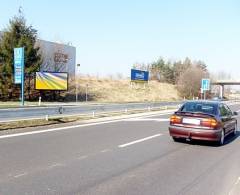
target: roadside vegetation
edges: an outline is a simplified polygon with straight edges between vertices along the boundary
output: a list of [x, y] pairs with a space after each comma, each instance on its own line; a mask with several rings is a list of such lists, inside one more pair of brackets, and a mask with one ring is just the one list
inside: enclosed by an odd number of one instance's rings
[[[0, 38], [0, 99], [4, 100], [8, 100], [13, 98], [13, 94], [19, 93], [19, 85], [14, 85], [13, 70], [13, 55], [14, 48], [19, 47], [24, 47], [25, 49], [24, 55], [25, 59], [24, 63], [25, 65], [25, 75], [33, 77], [35, 71], [39, 71], [40, 66], [41, 62], [41, 56], [39, 52], [39, 47], [36, 47], [37, 34], [37, 30], [32, 27], [27, 25], [25, 19], [19, 10], [19, 15], [12, 18], [9, 22], [9, 24], [6, 29], [3, 29], [3, 34]], [[30, 89], [27, 90], [30, 91]]]
[[[129, 79], [116, 79], [106, 78], [86, 77], [87, 76], [78, 78], [79, 98], [82, 101], [86, 101], [86, 90], [87, 92], [87, 101], [106, 102], [143, 102], [166, 101], [174, 101], [180, 99], [176, 86], [172, 84], [166, 83], [161, 83], [157, 81], [152, 80], [145, 84], [141, 83], [130, 83]], [[67, 96], [71, 97], [75, 93], [74, 86], [72, 86], [72, 91], [69, 91]]]
[[168, 83], [176, 86], [180, 96], [191, 99], [191, 98], [200, 96], [201, 80], [203, 78], [209, 78], [209, 73], [206, 65], [203, 61], [199, 60], [192, 60], [189, 58], [185, 58], [185, 60], [176, 60], [178, 61], [170, 60], [165, 60], [161, 57], [156, 61], [154, 61], [148, 64], [133, 64], [133, 68], [150, 71], [151, 79], [157, 81], [160, 83]]
[[[100, 102], [133, 102], [156, 101], [169, 101], [178, 100], [185, 97], [190, 99], [199, 96], [200, 92], [200, 84], [203, 77], [208, 78], [209, 74], [207, 66], [203, 61], [199, 60], [194, 61], [189, 58], [182, 60], [165, 60], [161, 58], [148, 64], [134, 64], [133, 68], [144, 70], [148, 70], [150, 73], [150, 80], [148, 84], [132, 83], [131, 85], [129, 78], [114, 79], [108, 78], [99, 78], [83, 76], [77, 80], [79, 91], [79, 101], [86, 101], [86, 89], [88, 94], [87, 99], [89, 101]], [[19, 14], [11, 19], [6, 29], [0, 30], [4, 32], [0, 38], [0, 100], [5, 101], [9, 101], [13, 100], [18, 101], [19, 97], [20, 89], [19, 85], [15, 85], [13, 79], [13, 51], [15, 47], [25, 47], [25, 96], [26, 100], [37, 101], [40, 95], [40, 92], [34, 89], [34, 73], [40, 70], [40, 66], [42, 62], [42, 58], [36, 43], [38, 37], [37, 30], [32, 27], [27, 25], [26, 20], [20, 10]], [[69, 78], [69, 91], [65, 92], [59, 92], [47, 91], [41, 92], [42, 101], [74, 101], [76, 96], [75, 82], [73, 78]]]

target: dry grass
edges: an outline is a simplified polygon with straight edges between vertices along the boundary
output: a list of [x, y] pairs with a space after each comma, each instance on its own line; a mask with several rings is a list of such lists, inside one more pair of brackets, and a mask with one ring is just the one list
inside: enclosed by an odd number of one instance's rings
[[83, 98], [86, 90], [86, 84], [88, 87], [89, 99], [93, 101], [102, 102], [141, 102], [148, 101], [152, 102], [157, 101], [172, 101], [180, 99], [176, 88], [174, 85], [164, 83], [160, 83], [156, 81], [151, 81], [147, 84], [145, 84], [145, 88], [143, 83], [135, 83], [131, 86], [129, 80], [122, 80], [100, 79], [89, 77], [85, 77], [87, 78], [82, 78], [78, 80], [79, 86], [79, 91]]

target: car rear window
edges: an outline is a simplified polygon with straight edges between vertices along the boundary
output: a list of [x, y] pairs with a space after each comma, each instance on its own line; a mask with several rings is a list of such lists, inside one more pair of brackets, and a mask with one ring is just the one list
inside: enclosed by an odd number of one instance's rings
[[188, 102], [184, 104], [181, 109], [182, 112], [199, 112], [208, 114], [212, 114], [216, 115], [217, 109], [217, 105], [212, 103], [198, 102]]

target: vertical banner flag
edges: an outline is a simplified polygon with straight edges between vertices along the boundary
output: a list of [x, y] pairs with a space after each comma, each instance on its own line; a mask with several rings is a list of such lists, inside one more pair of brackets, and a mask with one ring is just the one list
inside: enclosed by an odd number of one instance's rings
[[14, 83], [17, 84], [21, 84], [22, 82], [22, 78], [24, 75], [24, 71], [23, 73], [24, 67], [24, 48], [14, 48]]
[[20, 48], [14, 48], [14, 83], [17, 84], [21, 84], [21, 105], [24, 106], [24, 48], [22, 47]]

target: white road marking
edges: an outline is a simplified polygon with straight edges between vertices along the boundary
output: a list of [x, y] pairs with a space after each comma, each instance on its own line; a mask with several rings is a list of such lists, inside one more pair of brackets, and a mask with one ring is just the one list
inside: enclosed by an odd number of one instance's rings
[[118, 146], [119, 148], [123, 148], [131, 145], [145, 141], [151, 139], [161, 136], [163, 134], [158, 134], [151, 136], [147, 137], [137, 140], [124, 144]]
[[146, 121], [150, 121], [163, 122], [169, 121], [169, 119], [161, 119], [151, 118], [153, 119], [149, 118], [136, 118], [134, 119], [127, 119], [124, 121], [134, 121], [132, 122], [137, 121], [144, 121], [142, 122]]
[[138, 118], [148, 118], [156, 116], [162, 116], [169, 115], [173, 114], [176, 110], [171, 110], [173, 111], [170, 111], [158, 114], [153, 114], [145, 116], [137, 117]]
[[240, 177], [238, 177], [238, 178], [234, 184], [232, 188], [228, 194], [229, 195], [234, 195], [235, 193], [233, 192], [237, 189], [235, 189], [240, 182]]
[[17, 137], [21, 136], [37, 134], [50, 132], [59, 131], [70, 129], [78, 128], [83, 127], [94, 126], [102, 124], [106, 124], [110, 123], [119, 122], [123, 120], [121, 119], [119, 120], [107, 121], [94, 123], [84, 124], [71, 126], [55, 128], [51, 129], [40, 130], [36, 131], [32, 131], [28, 132], [20, 133], [5, 135], [0, 136], [0, 139], [15, 137]]
[[76, 159], [82, 160], [87, 158], [89, 156], [85, 155], [83, 156], [81, 156]]
[[236, 186], [240, 181], [240, 176], [235, 183]]
[[27, 175], [27, 173], [24, 173], [16, 175], [15, 174], [14, 178], [18, 178], [23, 176], [26, 175]]
[[99, 152], [103, 153], [110, 152], [112, 150], [108, 149], [105, 149]]
[[[119, 122], [126, 120], [127, 119], [115, 119], [117, 120], [105, 121], [92, 123], [76, 125], [64, 127], [55, 128], [51, 129], [40, 130], [27, 132], [19, 133], [4, 135], [0, 136], [0, 139], [2, 139], [16, 137], [30, 135], [45, 133], [49, 132], [60, 131], [70, 129], [78, 128], [83, 127], [94, 126], [104, 124]], [[167, 115], [170, 113], [163, 113], [165, 114], [161, 113], [163, 114], [160, 113], [160, 115]]]
[[55, 164], [54, 164], [48, 167], [51, 168], [63, 166], [63, 164], [57, 163]]

